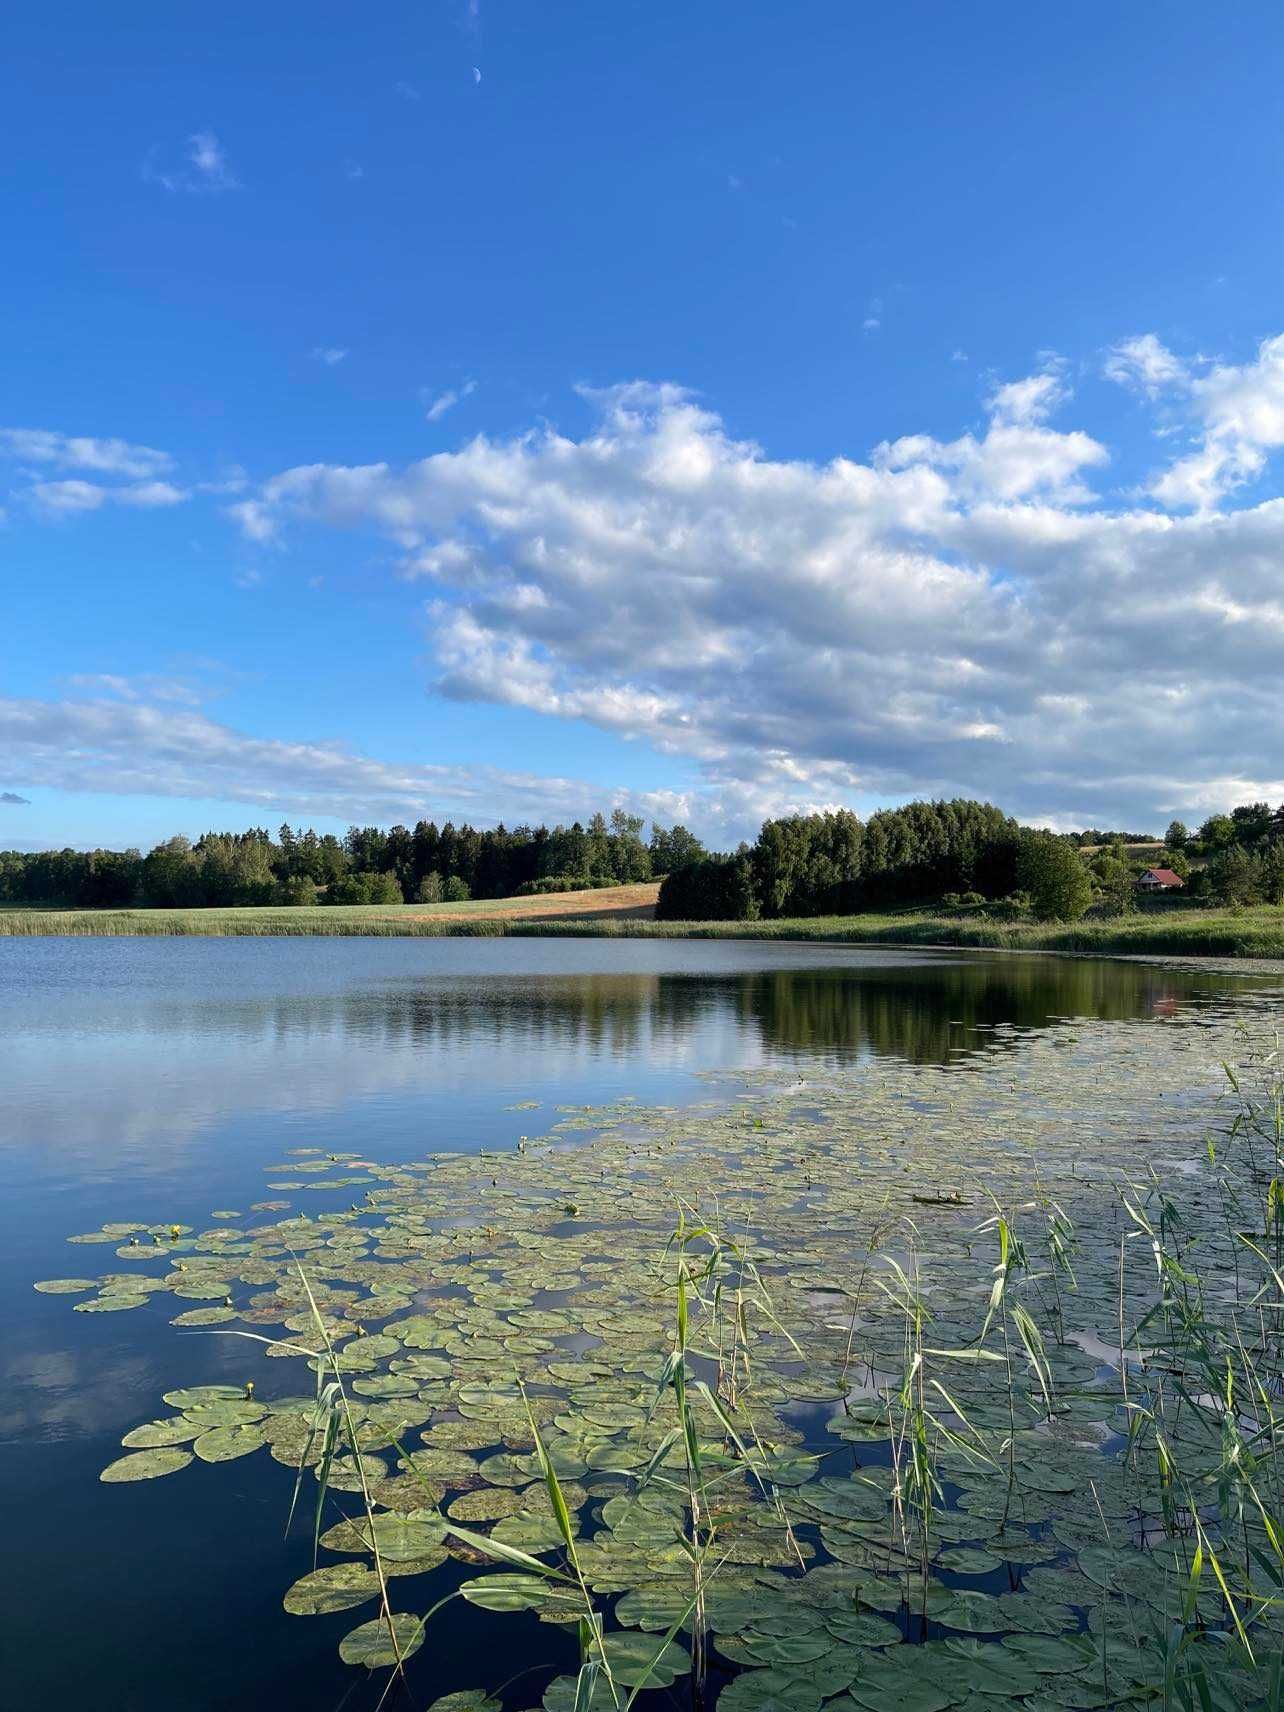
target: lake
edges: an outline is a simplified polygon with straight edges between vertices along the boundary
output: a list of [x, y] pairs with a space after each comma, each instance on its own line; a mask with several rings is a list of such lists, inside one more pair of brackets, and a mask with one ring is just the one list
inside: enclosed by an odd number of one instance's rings
[[[32, 1292], [32, 1281], [111, 1267], [110, 1251], [68, 1248], [64, 1238], [114, 1220], [206, 1227], [212, 1209], [246, 1210], [266, 1196], [264, 1167], [304, 1148], [394, 1163], [440, 1152], [512, 1151], [584, 1107], [678, 1108], [732, 1100], [743, 1085], [857, 1085], [863, 1077], [993, 1068], [1055, 1038], [1076, 1041], [1081, 1020], [1181, 1031], [1256, 989], [1255, 979], [1134, 964], [725, 941], [321, 939], [0, 939], [0, 1257], [5, 1295], [0, 1494], [11, 1577], [3, 1608], [3, 1706], [92, 1704], [96, 1712], [197, 1712], [259, 1704], [279, 1709], [373, 1705], [378, 1696], [335, 1653], [336, 1640], [361, 1614], [301, 1620], [281, 1611], [281, 1591], [312, 1565], [306, 1525], [282, 1541], [291, 1475], [264, 1455], [126, 1487], [98, 1483], [129, 1428], [162, 1412], [165, 1387], [262, 1377], [263, 1361], [238, 1339], [175, 1330], [168, 1296], [109, 1318], [72, 1313], [67, 1299]], [[503, 1622], [461, 1603], [415, 1664], [425, 1697], [476, 1684], [478, 1656], [488, 1657], [488, 1686], [536, 1665], [574, 1670], [573, 1636], [527, 1615]], [[336, 1188], [306, 1202], [315, 1212], [348, 1207], [355, 1191]], [[507, 1695], [511, 1707], [536, 1704], [550, 1670]], [[584, 1146], [592, 1124], [564, 1138]]]

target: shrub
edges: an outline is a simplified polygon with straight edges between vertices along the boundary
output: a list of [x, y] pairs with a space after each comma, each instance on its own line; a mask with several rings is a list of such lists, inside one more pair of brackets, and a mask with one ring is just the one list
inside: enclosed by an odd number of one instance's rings
[[1034, 914], [1044, 920], [1076, 921], [1083, 915], [1092, 899], [1092, 889], [1088, 874], [1076, 848], [1066, 839], [1050, 832], [1025, 830], [1019, 838], [1017, 868], [1021, 888], [1029, 893]]
[[667, 875], [661, 884], [656, 912], [658, 920], [750, 920], [758, 917], [749, 857], [745, 855], [708, 858], [691, 863]]

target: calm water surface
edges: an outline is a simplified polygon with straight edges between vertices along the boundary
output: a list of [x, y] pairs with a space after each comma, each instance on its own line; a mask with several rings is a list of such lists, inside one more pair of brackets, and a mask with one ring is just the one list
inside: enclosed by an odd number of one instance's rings
[[[746, 943], [624, 940], [317, 940], [0, 939], [0, 1280], [4, 1286], [0, 1483], [8, 1589], [0, 1605], [0, 1707], [94, 1708], [94, 1712], [203, 1712], [260, 1705], [284, 1712], [368, 1705], [364, 1676], [337, 1661], [336, 1642], [365, 1612], [301, 1620], [280, 1612], [280, 1593], [311, 1565], [307, 1542], [280, 1538], [291, 1477], [264, 1455], [132, 1487], [98, 1484], [128, 1428], [163, 1411], [159, 1392], [174, 1385], [263, 1375], [236, 1340], [175, 1332], [171, 1297], [120, 1316], [75, 1315], [69, 1299], [35, 1295], [32, 1280], [113, 1269], [114, 1251], [66, 1247], [64, 1236], [118, 1218], [206, 1225], [213, 1207], [244, 1208], [267, 1193], [262, 1168], [293, 1146], [356, 1151], [384, 1159], [420, 1157], [429, 1150], [508, 1146], [557, 1122], [557, 1108], [634, 1097], [646, 1105], [709, 1097], [699, 1071], [841, 1063], [854, 1075], [875, 1054], [940, 1064], [992, 1039], [996, 1025], [1054, 1029], [1075, 1016], [1174, 1017], [1243, 981], [1139, 965]], [[439, 1651], [433, 1693], [495, 1682], [493, 1619], [461, 1603], [425, 1648]], [[501, 1624], [517, 1670], [534, 1658], [573, 1669], [571, 1639], [531, 1618]], [[304, 1204], [347, 1204], [339, 1192]], [[518, 1685], [514, 1706], [539, 1698]]]

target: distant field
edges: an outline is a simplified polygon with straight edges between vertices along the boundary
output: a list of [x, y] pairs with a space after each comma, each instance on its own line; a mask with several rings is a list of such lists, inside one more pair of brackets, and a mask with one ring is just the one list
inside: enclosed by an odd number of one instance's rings
[[533, 925], [573, 918], [587, 922], [641, 922], [653, 917], [659, 887], [657, 882], [541, 896], [427, 905], [420, 904], [206, 909], [53, 910], [27, 909], [0, 911], [0, 936], [119, 936], [142, 935], [261, 936], [330, 934], [356, 936], [436, 936], [504, 931], [506, 923]]
[[1071, 924], [989, 921], [977, 916], [937, 915], [928, 910], [751, 922], [656, 922], [654, 916], [658, 884], [650, 883], [598, 890], [456, 904], [169, 910], [151, 909], [60, 912], [34, 909], [0, 912], [0, 935], [397, 936], [560, 935], [790, 940], [1036, 950], [1085, 955], [1163, 955], [1284, 959], [1284, 907], [1260, 906], [1244, 910], [1167, 908], [1141, 911], [1131, 916]]

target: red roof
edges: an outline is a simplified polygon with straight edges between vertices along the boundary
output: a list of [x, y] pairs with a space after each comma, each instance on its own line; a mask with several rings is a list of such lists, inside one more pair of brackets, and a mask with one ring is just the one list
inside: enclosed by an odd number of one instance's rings
[[1170, 869], [1164, 868], [1153, 868], [1146, 870], [1142, 878], [1149, 878], [1166, 887], [1181, 887], [1184, 883], [1179, 875]]

